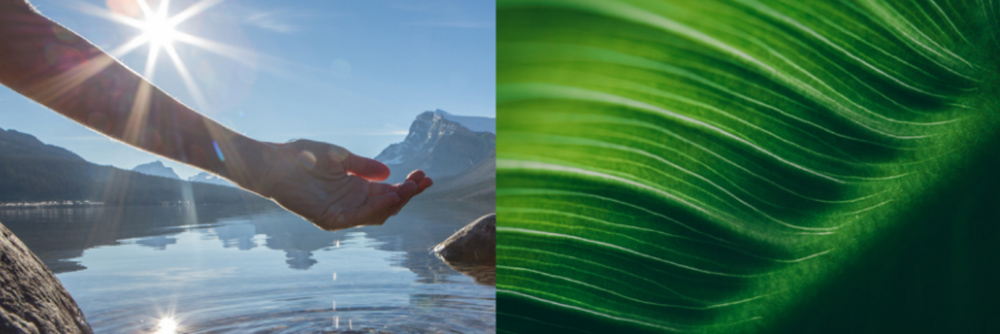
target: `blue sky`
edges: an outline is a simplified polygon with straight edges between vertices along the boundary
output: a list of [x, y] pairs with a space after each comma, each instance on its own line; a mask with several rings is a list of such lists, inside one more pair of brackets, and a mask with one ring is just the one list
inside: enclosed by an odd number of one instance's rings
[[[495, 117], [495, 1], [478, 0], [337, 0], [279, 1], [229, 0], [218, 3], [177, 26], [176, 30], [226, 46], [212, 50], [175, 41], [178, 56], [191, 75], [197, 93], [192, 93], [167, 55], [161, 52], [152, 75], [154, 84], [188, 105], [231, 128], [259, 140], [281, 142], [303, 137], [338, 144], [360, 155], [374, 156], [389, 144], [401, 141], [415, 116], [425, 110], [442, 109], [460, 115]], [[0, 128], [15, 129], [35, 135], [42, 141], [72, 150], [91, 162], [127, 168], [160, 159], [185, 178], [200, 171], [114, 142], [7, 89], [0, 85]], [[98, 10], [106, 12], [122, 0], [31, 0], [41, 12], [106, 50], [114, 50], [142, 32], [91, 13]], [[135, 71], [143, 73], [150, 47], [145, 45], [120, 58]], [[179, 13], [198, 1], [174, 0], [169, 2], [169, 14]]]

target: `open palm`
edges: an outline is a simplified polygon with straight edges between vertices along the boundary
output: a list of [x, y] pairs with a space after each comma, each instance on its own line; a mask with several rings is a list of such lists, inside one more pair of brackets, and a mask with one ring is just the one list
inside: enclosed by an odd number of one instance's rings
[[325, 230], [336, 230], [363, 225], [380, 225], [397, 212], [414, 196], [432, 185], [432, 180], [419, 170], [412, 172], [403, 183], [395, 184], [378, 182], [386, 179], [390, 172], [387, 166], [377, 161], [357, 156], [339, 146], [307, 140], [299, 140], [278, 145], [276, 155], [267, 168], [262, 180], [258, 180], [255, 191], [275, 201], [283, 207], [305, 218]]

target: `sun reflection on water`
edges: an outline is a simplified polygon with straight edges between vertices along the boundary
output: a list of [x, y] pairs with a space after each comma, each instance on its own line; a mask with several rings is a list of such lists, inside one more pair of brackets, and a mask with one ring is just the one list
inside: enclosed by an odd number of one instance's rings
[[159, 320], [156, 330], [153, 334], [177, 334], [178, 326], [176, 320], [170, 317], [166, 317]]

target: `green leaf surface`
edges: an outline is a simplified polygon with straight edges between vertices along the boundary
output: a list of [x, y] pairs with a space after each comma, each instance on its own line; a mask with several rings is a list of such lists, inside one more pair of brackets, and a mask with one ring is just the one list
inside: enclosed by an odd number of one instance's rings
[[738, 0], [722, 1], [498, 0], [498, 329], [502, 332], [708, 332], [985, 332], [1000, 327], [1000, 164], [1000, 3], [990, 0]]

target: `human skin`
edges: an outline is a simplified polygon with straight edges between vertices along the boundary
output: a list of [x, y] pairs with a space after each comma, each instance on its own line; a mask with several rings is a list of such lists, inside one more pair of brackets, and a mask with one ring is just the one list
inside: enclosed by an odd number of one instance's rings
[[0, 83], [53, 110], [100, 133], [136, 147], [219, 175], [246, 189], [275, 202], [326, 230], [335, 230], [362, 225], [379, 225], [396, 213], [414, 196], [434, 183], [419, 170], [411, 172], [403, 183], [396, 184], [380, 183], [390, 175], [388, 167], [377, 161], [355, 155], [336, 145], [306, 140], [283, 143], [261, 142], [235, 132], [196, 112], [162, 91], [80, 36], [39, 14], [25, 0], [0, 0]]

